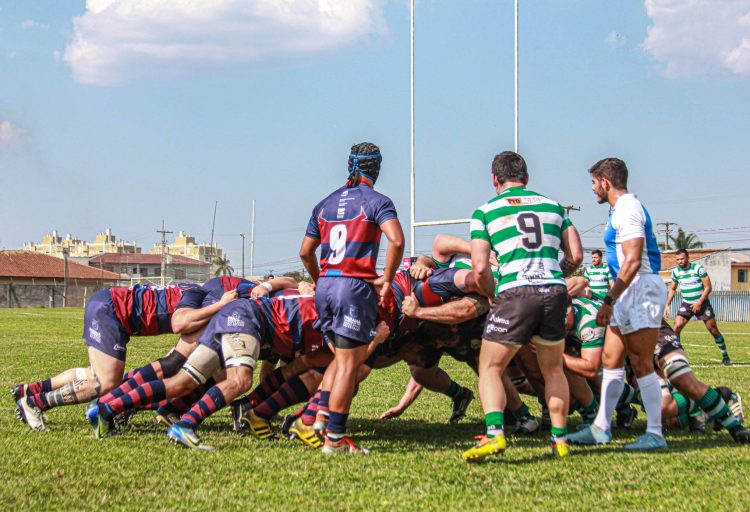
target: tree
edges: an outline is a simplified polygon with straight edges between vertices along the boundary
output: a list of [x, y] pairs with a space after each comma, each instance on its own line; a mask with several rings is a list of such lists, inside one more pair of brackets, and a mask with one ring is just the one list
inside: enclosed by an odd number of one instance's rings
[[228, 257], [224, 257], [216, 256], [213, 263], [216, 267], [215, 276], [220, 276], [233, 275], [234, 270], [231, 265]]
[[686, 233], [682, 228], [678, 228], [677, 236], [668, 236], [672, 243], [672, 248], [676, 250], [683, 249], [688, 250], [702, 248], [703, 244], [697, 237], [696, 233]]

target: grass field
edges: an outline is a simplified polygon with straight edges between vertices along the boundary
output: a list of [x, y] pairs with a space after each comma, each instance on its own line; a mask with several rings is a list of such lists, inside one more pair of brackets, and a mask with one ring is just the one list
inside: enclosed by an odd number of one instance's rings
[[[670, 451], [650, 454], [623, 454], [622, 446], [644, 430], [643, 413], [631, 431], [615, 432], [616, 442], [603, 448], [573, 448], [572, 457], [563, 461], [551, 459], [545, 435], [514, 441], [503, 457], [477, 467], [461, 462], [460, 452], [472, 444], [472, 436], [484, 430], [479, 401], [473, 403], [466, 419], [460, 425], [447, 425], [451, 402], [445, 396], [425, 393], [400, 420], [378, 421], [377, 415], [398, 401], [409, 374], [403, 365], [377, 372], [363, 385], [354, 404], [350, 426], [359, 442], [373, 451], [369, 457], [326, 457], [292, 442], [262, 442], [230, 432], [228, 412], [220, 412], [201, 429], [204, 441], [219, 448], [213, 452], [194, 453], [172, 446], [147, 412], [134, 416], [132, 428], [116, 438], [94, 441], [84, 417], [84, 406], [58, 408], [48, 413], [50, 433], [32, 432], [14, 418], [14, 405], [7, 390], [17, 383], [34, 381], [70, 367], [87, 365], [81, 337], [83, 310], [0, 310], [0, 505], [3, 510], [248, 509], [260, 504], [271, 510], [357, 510], [368, 509], [443, 510], [490, 510], [508, 506], [521, 509], [602, 510], [636, 507], [640, 510], [750, 510], [750, 446], [736, 446], [725, 432], [697, 437], [683, 431], [669, 432]], [[750, 324], [722, 324], [735, 367], [719, 366], [719, 353], [700, 323], [691, 322], [682, 338], [699, 378], [712, 385], [726, 384], [745, 394], [750, 405]], [[135, 338], [130, 342], [128, 367], [139, 366], [164, 354], [174, 341], [173, 335], [154, 338]], [[476, 388], [475, 378], [469, 369], [446, 357], [441, 365], [460, 383]], [[538, 413], [535, 399], [526, 401]]]

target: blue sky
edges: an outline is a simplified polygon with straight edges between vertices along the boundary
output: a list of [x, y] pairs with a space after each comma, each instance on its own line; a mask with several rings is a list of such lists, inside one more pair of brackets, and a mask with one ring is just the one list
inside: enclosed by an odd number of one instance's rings
[[[0, 248], [16, 248], [55, 229], [87, 240], [106, 227], [146, 248], [157, 242], [160, 223], [209, 239], [214, 201], [218, 201], [217, 241], [227, 249], [235, 267], [240, 267], [241, 232], [249, 232], [251, 200], [257, 199], [256, 271], [300, 269], [296, 254], [312, 206], [345, 179], [348, 147], [367, 139], [379, 144], [385, 157], [378, 189], [393, 197], [407, 232], [409, 217], [409, 10], [407, 1], [360, 0], [320, 2], [316, 0], [202, 0], [99, 0], [89, 1], [25, 1], [0, 1], [0, 190]], [[572, 214], [587, 247], [601, 246], [599, 224], [606, 221], [607, 210], [594, 202], [586, 169], [601, 157], [618, 155], [629, 163], [632, 189], [645, 203], [656, 222], [675, 221], [714, 246], [750, 247], [750, 218], [746, 209], [750, 100], [750, 1], [521, 1], [520, 150], [530, 166], [531, 187], [563, 203], [582, 207]], [[489, 174], [492, 155], [513, 146], [513, 1], [457, 2], [426, 0], [417, 3], [416, 150], [418, 220], [469, 217], [474, 208], [492, 196]], [[417, 230], [416, 249], [425, 251], [437, 231], [465, 234], [467, 226]]]

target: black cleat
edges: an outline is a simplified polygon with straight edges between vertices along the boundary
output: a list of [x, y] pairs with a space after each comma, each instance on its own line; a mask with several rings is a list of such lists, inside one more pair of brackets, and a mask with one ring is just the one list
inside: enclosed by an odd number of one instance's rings
[[11, 389], [11, 394], [13, 398], [14, 403], [16, 403], [15, 412], [16, 419], [24, 422], [25, 424], [25, 419], [22, 411], [19, 405], [18, 406], [18, 401], [25, 396], [26, 386], [25, 384], [20, 384]]
[[697, 434], [701, 434], [701, 435], [706, 433], [706, 426], [707, 418], [706, 414], [702, 410], [697, 416], [690, 415], [688, 418], [688, 426], [691, 433]]
[[623, 428], [629, 429], [637, 417], [638, 413], [636, 409], [631, 404], [619, 410], [617, 410], [616, 421], [617, 426]]
[[723, 356], [722, 360], [722, 364], [725, 366], [731, 366], [732, 364], [730, 359], [729, 356]]
[[136, 414], [137, 410], [128, 410], [113, 417], [113, 421], [115, 429], [126, 428], [130, 428], [131, 424], [132, 417]]
[[750, 443], [750, 431], [740, 425], [733, 428], [729, 429], [730, 434], [735, 442], [743, 444]]
[[449, 420], [450, 423], [456, 423], [466, 416], [466, 411], [471, 402], [474, 400], [474, 394], [469, 388], [463, 388], [462, 389], [458, 396], [453, 399], [453, 403], [452, 414]]
[[294, 414], [289, 414], [284, 416], [280, 429], [282, 434], [286, 437], [290, 437], [290, 429], [293, 424], [299, 416]]
[[245, 413], [243, 401], [236, 400], [231, 403], [229, 407], [233, 425], [233, 431], [239, 433], [246, 432], [248, 428], [246, 421], [243, 420], [243, 414]]

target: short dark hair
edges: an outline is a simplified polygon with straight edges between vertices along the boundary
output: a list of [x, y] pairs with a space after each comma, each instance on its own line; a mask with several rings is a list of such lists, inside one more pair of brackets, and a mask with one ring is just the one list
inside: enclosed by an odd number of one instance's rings
[[679, 255], [683, 254], [688, 257], [689, 257], [689, 254], [687, 250], [685, 249], [678, 249], [675, 253], [676, 256]]
[[597, 255], [600, 257], [604, 256], [603, 255], [602, 251], [598, 249], [593, 249], [591, 253], [593, 257], [593, 255]]
[[377, 180], [381, 167], [382, 157], [379, 146], [369, 142], [362, 142], [351, 147], [350, 154], [348, 160], [348, 170], [350, 174], [350, 179], [357, 172], [373, 180], [373, 182]]
[[505, 151], [495, 156], [492, 165], [492, 172], [500, 184], [511, 181], [526, 183], [528, 182], [528, 175], [526, 162], [521, 155], [511, 151]]
[[625, 162], [617, 158], [610, 157], [601, 160], [594, 164], [589, 170], [591, 176], [599, 179], [604, 178], [610, 181], [615, 188], [619, 189], [623, 189], [627, 188], [628, 174], [628, 170]]

